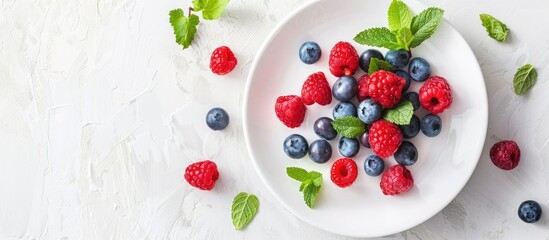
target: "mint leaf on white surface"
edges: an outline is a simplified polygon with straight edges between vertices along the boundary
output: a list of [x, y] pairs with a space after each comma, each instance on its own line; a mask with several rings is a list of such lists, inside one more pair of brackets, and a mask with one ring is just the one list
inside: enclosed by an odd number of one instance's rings
[[316, 201], [317, 196], [320, 190], [321, 186], [317, 186], [313, 184], [309, 184], [304, 188], [303, 192], [304, 196], [304, 200], [306, 204], [309, 208], [313, 208]]
[[197, 30], [197, 26], [199, 23], [199, 19], [197, 15], [191, 14], [188, 18], [184, 16], [184, 13], [182, 9], [175, 9], [169, 12], [170, 18], [170, 22], [173, 28], [177, 43], [183, 46], [184, 49], [188, 48], [194, 39], [195, 34]]
[[514, 82], [513, 80], [514, 90], [515, 94], [519, 95], [523, 95], [529, 90], [533, 87], [537, 80], [537, 72], [535, 68], [530, 64], [526, 64], [524, 65], [518, 69], [514, 76]]
[[367, 29], [359, 33], [354, 37], [354, 41], [360, 44], [372, 46], [385, 48], [393, 50], [397, 50], [401, 48], [397, 41], [395, 34], [388, 29], [383, 27], [381, 28], [373, 28]]
[[370, 75], [377, 71], [381, 70], [392, 71], [394, 70], [394, 66], [389, 63], [383, 60], [381, 60], [377, 58], [371, 58], [370, 60], [370, 64], [368, 70], [368, 74]]
[[438, 27], [444, 13], [443, 9], [431, 7], [423, 11], [418, 15], [413, 17], [411, 26], [410, 30], [414, 37], [414, 38], [410, 45], [410, 49], [418, 46], [427, 39], [432, 36], [432, 35]]
[[254, 195], [243, 192], [241, 192], [234, 198], [232, 206], [231, 213], [233, 224], [236, 230], [241, 230], [253, 219], [256, 214], [259, 207], [259, 202], [258, 198]]
[[[291, 178], [301, 182], [299, 190], [301, 192], [303, 192], [303, 196], [305, 203], [309, 208], [313, 208], [316, 201], [316, 198], [320, 189], [322, 185], [322, 174], [318, 172], [314, 171], [308, 172], [304, 169], [296, 167], [287, 167], [286, 170], [287, 173]], [[306, 179], [302, 177], [306, 175]]]
[[213, 20], [219, 18], [222, 14], [224, 12], [225, 8], [229, 2], [229, 0], [192, 0], [194, 12], [195, 11], [202, 11], [202, 17], [207, 20]]
[[486, 29], [487, 32], [490, 37], [500, 42], [504, 42], [506, 38], [509, 31], [509, 30], [506, 25], [497, 19], [492, 16], [488, 14], [480, 14], [480, 18], [482, 22], [482, 24]]
[[390, 5], [388, 11], [388, 27], [391, 32], [395, 32], [403, 28], [410, 28], [411, 23], [412, 19], [412, 14], [406, 4], [399, 0], [393, 0]]
[[405, 27], [406, 28], [399, 29], [397, 32], [396, 38], [398, 43], [403, 49], [408, 50], [411, 48], [409, 47], [414, 38], [409, 28]]
[[310, 171], [312, 172], [309, 172], [309, 177], [314, 185], [320, 187], [322, 183], [322, 174], [318, 172], [314, 171]]
[[398, 125], [408, 125], [410, 122], [413, 115], [413, 106], [411, 102], [407, 100], [405, 100], [396, 105], [395, 107], [391, 109], [387, 109], [383, 114], [383, 119], [389, 121]]
[[309, 175], [309, 173], [305, 170], [301, 168], [295, 167], [288, 167], [286, 170], [288, 176], [298, 181], [303, 182], [308, 179], [310, 178]]
[[332, 124], [335, 130], [341, 135], [348, 138], [356, 138], [363, 134], [365, 131], [365, 125], [359, 118], [352, 116], [346, 116], [344, 117], [338, 118], [333, 121]]

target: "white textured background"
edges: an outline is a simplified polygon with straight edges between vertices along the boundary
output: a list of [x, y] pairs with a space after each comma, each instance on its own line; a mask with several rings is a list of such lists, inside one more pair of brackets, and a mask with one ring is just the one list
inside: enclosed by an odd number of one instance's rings
[[[200, 22], [197, 38], [190, 49], [183, 51], [175, 43], [168, 17], [169, 9], [190, 6], [190, 0], [168, 1], [118, 0], [0, 0], [0, 199], [0, 239], [347, 239], [317, 229], [294, 217], [279, 204], [265, 188], [249, 162], [242, 132], [241, 113], [242, 96], [247, 74], [259, 46], [273, 27], [306, 0], [233, 0], [220, 20]], [[519, 1], [505, 0], [420, 0], [427, 5], [446, 9], [445, 16], [466, 38], [480, 61], [488, 89], [490, 112], [490, 121], [484, 153], [472, 178], [460, 195], [444, 210], [420, 226], [386, 239], [549, 239], [549, 126], [549, 87], [546, 80], [549, 76], [549, 14], [549, 2], [542, 0]], [[210, 158], [217, 162], [222, 176], [213, 192], [198, 191], [186, 184], [181, 176], [189, 163]], [[233, 231], [230, 216], [231, 199], [240, 191], [255, 193], [261, 201], [258, 215], [244, 231]], [[494, 168], [487, 155], [491, 144], [503, 139], [515, 139], [522, 149], [522, 161], [517, 169], [507, 172]], [[224, 77], [215, 76], [208, 70], [209, 56], [214, 47], [229, 45], [240, 61], [235, 71]], [[516, 97], [511, 89], [514, 71], [524, 63], [532, 63], [539, 72], [538, 83], [525, 97]], [[480, 13], [492, 14], [507, 24], [512, 31], [506, 43], [500, 44], [487, 37], [478, 17]], [[229, 112], [231, 119], [230, 127], [222, 132], [209, 131], [204, 122], [205, 113], [213, 106], [221, 106]], [[546, 213], [537, 224], [524, 224], [517, 216], [518, 204], [527, 199], [538, 200]]]

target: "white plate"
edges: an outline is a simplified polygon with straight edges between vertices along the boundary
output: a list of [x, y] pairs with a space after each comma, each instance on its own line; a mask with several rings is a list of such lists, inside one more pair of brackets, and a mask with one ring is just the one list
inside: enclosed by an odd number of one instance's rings
[[[276, 28], [266, 40], [253, 63], [246, 87], [243, 113], [245, 138], [252, 161], [262, 180], [280, 202], [293, 214], [314, 226], [338, 234], [359, 237], [372, 237], [392, 234], [409, 229], [425, 221], [443, 209], [462, 189], [475, 169], [483, 147], [487, 128], [488, 113], [486, 89], [479, 65], [468, 44], [448, 22], [443, 21], [434, 35], [413, 51], [413, 55], [424, 57], [431, 63], [433, 74], [444, 76], [452, 86], [454, 99], [450, 109], [441, 114], [443, 121], [443, 129], [440, 135], [434, 138], [427, 138], [421, 133], [411, 141], [418, 147], [419, 161], [409, 168], [416, 182], [411, 191], [399, 196], [383, 196], [379, 186], [380, 177], [369, 177], [363, 170], [364, 159], [373, 152], [363, 146], [355, 159], [360, 171], [355, 184], [342, 190], [330, 181], [329, 171], [334, 160], [341, 157], [337, 149], [337, 139], [330, 141], [333, 149], [332, 159], [327, 164], [316, 164], [307, 157], [297, 160], [291, 159], [284, 154], [282, 146], [283, 140], [293, 132], [305, 136], [310, 143], [317, 138], [312, 129], [313, 121], [322, 116], [332, 117], [331, 111], [337, 100], [327, 107], [322, 107], [316, 104], [308, 107], [304, 123], [297, 129], [286, 128], [275, 116], [274, 104], [277, 97], [283, 95], [300, 95], [302, 83], [309, 74], [322, 70], [332, 85], [336, 79], [329, 72], [327, 63], [330, 50], [335, 43], [341, 40], [351, 42], [360, 53], [370, 47], [356, 44], [352, 40], [356, 33], [366, 28], [387, 25], [386, 15], [390, 1], [366, 0], [348, 0], [344, 1], [320, 0], [306, 4], [292, 14]], [[324, 180], [315, 208], [310, 210], [303, 201], [298, 182], [286, 176], [285, 169], [289, 165], [322, 172]], [[312, 65], [303, 64], [298, 57], [298, 50], [301, 44], [309, 40], [315, 41], [322, 47], [322, 56], [319, 62]], [[427, 7], [415, 1], [405, 1], [416, 14]], [[386, 165], [395, 165], [394, 158], [387, 158]], [[412, 89], [418, 90], [421, 84], [412, 82]], [[426, 112], [418, 112], [420, 119]], [[355, 76], [360, 76], [360, 70]]]

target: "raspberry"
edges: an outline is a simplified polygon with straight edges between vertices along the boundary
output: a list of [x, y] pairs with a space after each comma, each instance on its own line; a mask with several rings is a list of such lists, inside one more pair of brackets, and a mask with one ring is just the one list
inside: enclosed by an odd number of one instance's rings
[[217, 47], [213, 52], [211, 56], [210, 63], [210, 68], [212, 72], [218, 75], [224, 75], [230, 72], [234, 69], [237, 64], [237, 60], [234, 55], [230, 48], [226, 46]]
[[307, 105], [311, 105], [315, 102], [322, 106], [330, 104], [332, 100], [332, 95], [330, 86], [323, 72], [316, 72], [318, 73], [311, 74], [303, 84], [301, 92], [301, 96], [303, 103]]
[[352, 159], [348, 158], [340, 158], [332, 165], [331, 170], [331, 179], [338, 187], [344, 188], [350, 186], [356, 179], [358, 174], [357, 165]]
[[373, 124], [369, 130], [369, 135], [368, 140], [374, 153], [380, 157], [385, 158], [389, 157], [395, 153], [400, 145], [402, 141], [402, 134], [398, 126], [388, 121], [382, 119], [377, 121]]
[[370, 75], [368, 83], [368, 92], [370, 96], [373, 100], [379, 104], [384, 108], [391, 108], [395, 106], [400, 100], [402, 96], [402, 91], [405, 87], [406, 83], [405, 79], [391, 72], [380, 70]]
[[449, 108], [452, 102], [452, 92], [447, 80], [441, 77], [437, 76], [432, 76], [426, 81], [419, 91], [419, 97], [421, 106], [433, 114], [441, 113], [448, 108]]
[[357, 98], [359, 102], [363, 101], [365, 99], [369, 96], [368, 91], [369, 75], [367, 74], [365, 74], [361, 76], [358, 81], [358, 89]]
[[356, 71], [358, 67], [359, 58], [358, 54], [356, 50], [350, 43], [346, 42], [337, 42], [331, 50], [329, 58], [329, 65], [330, 71], [334, 76], [339, 77], [346, 75], [353, 75]]
[[410, 171], [401, 165], [394, 165], [388, 169], [384, 172], [381, 178], [380, 187], [384, 195], [397, 195], [409, 191], [413, 186], [414, 181], [410, 172]]
[[205, 160], [203, 161], [197, 162], [190, 165], [186, 168], [184, 176], [185, 179], [190, 185], [203, 190], [211, 190], [215, 185], [216, 180], [219, 178], [219, 173], [217, 167], [215, 163], [209, 160]]
[[282, 96], [278, 97], [276, 101], [275, 108], [276, 115], [281, 122], [285, 125], [290, 128], [295, 128], [300, 126], [304, 119], [306, 110], [306, 106], [303, 103], [300, 97], [295, 95], [290, 95], [288, 96]]
[[520, 150], [516, 142], [509, 140], [501, 141], [493, 145], [490, 151], [490, 157], [494, 165], [504, 170], [510, 170], [516, 168], [520, 160]]

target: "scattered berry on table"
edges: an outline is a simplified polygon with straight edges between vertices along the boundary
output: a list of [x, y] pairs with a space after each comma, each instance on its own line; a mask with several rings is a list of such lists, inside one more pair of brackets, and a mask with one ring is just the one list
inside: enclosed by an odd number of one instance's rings
[[518, 211], [518, 215], [521, 220], [527, 223], [534, 223], [538, 221], [541, 218], [542, 212], [541, 206], [535, 201], [531, 200], [527, 200], [520, 204]]
[[364, 165], [364, 169], [367, 175], [372, 176], [378, 176], [383, 172], [384, 168], [384, 163], [383, 159], [376, 155], [369, 155], [365, 160]]
[[332, 88], [332, 94], [337, 100], [342, 101], [348, 101], [355, 97], [357, 93], [358, 89], [358, 84], [355, 78], [351, 76], [342, 76], [335, 82]]
[[386, 53], [385, 57], [385, 61], [389, 62], [392, 65], [397, 68], [406, 66], [410, 60], [410, 56], [409, 52], [403, 49], [399, 49], [401, 50], [390, 50]]
[[410, 172], [410, 171], [401, 165], [394, 165], [386, 170], [382, 175], [380, 185], [380, 187], [384, 195], [397, 195], [409, 191], [413, 186], [414, 181]]
[[504, 140], [506, 141], [501, 141], [493, 145], [490, 151], [490, 157], [494, 165], [501, 169], [505, 170], [509, 170], [513, 169], [518, 166], [520, 159], [520, 149], [516, 142], [509, 140]]
[[205, 161], [201, 161], [193, 163], [186, 168], [184, 176], [185, 180], [192, 186], [204, 190], [211, 190], [215, 185], [216, 181], [219, 177], [219, 173], [216, 165], [213, 161], [207, 160], [203, 160]]
[[227, 74], [233, 70], [237, 64], [237, 60], [230, 48], [226, 46], [222, 46], [215, 49], [212, 53], [210, 60], [210, 68], [213, 73], [219, 75], [223, 75]]
[[206, 116], [206, 122], [208, 127], [213, 130], [222, 130], [226, 128], [228, 126], [229, 122], [229, 116], [225, 110], [221, 108], [217, 107], [210, 110], [209, 110]]
[[405, 92], [409, 89], [412, 79], [409, 73], [405, 71], [398, 69], [400, 70], [395, 70], [394, 73], [399, 76], [405, 79], [406, 82], [404, 87], [402, 91]]
[[339, 141], [338, 148], [339, 151], [342, 156], [347, 157], [353, 157], [358, 153], [360, 148], [359, 143], [359, 141], [355, 138], [353, 138], [341, 137]]
[[338, 186], [344, 188], [349, 186], [356, 180], [358, 173], [357, 166], [353, 159], [347, 158], [341, 158], [334, 162], [331, 168], [330, 175], [332, 182]]
[[275, 111], [276, 115], [281, 122], [285, 125], [290, 128], [294, 128], [299, 127], [302, 123], [304, 119], [306, 111], [306, 107], [303, 103], [300, 97], [295, 95], [290, 95], [286, 96], [281, 96], [277, 98], [275, 105]]
[[399, 125], [399, 127], [402, 133], [403, 137], [409, 139], [414, 137], [419, 133], [420, 129], [420, 118], [415, 115], [413, 115], [408, 125]]
[[379, 51], [375, 49], [368, 49], [361, 54], [359, 58], [359, 65], [361, 69], [365, 72], [368, 72], [369, 67], [371, 58], [376, 58], [382, 60], [384, 60], [384, 58], [383, 54]]
[[359, 78], [358, 83], [358, 87], [357, 98], [359, 102], [365, 99], [369, 96], [368, 91], [368, 82], [369, 76], [368, 74], [364, 74]]
[[321, 48], [316, 42], [308, 41], [304, 43], [303, 43], [299, 50], [299, 56], [302, 62], [308, 64], [312, 64], [316, 62], [320, 59], [321, 55]]
[[327, 117], [321, 117], [315, 121], [314, 126], [313, 124], [313, 129], [316, 135], [323, 139], [330, 140], [334, 139], [337, 135], [337, 131], [333, 128], [332, 122], [333, 120]]
[[322, 72], [317, 72], [308, 76], [306, 80], [303, 84], [301, 92], [301, 96], [303, 103], [307, 105], [311, 105], [315, 102], [322, 106], [330, 104], [332, 102], [332, 98], [331, 89], [329, 84], [324, 73]]
[[409, 66], [408, 70], [409, 74], [414, 81], [421, 82], [425, 81], [430, 75], [431, 73], [430, 65], [425, 59], [420, 57], [416, 57], [411, 60]]
[[441, 77], [437, 76], [432, 76], [426, 81], [419, 91], [419, 97], [421, 106], [432, 114], [436, 114], [441, 113], [445, 110], [449, 108], [452, 102], [452, 92], [447, 80]]
[[334, 107], [333, 111], [333, 115], [334, 119], [341, 118], [339, 117], [352, 116], [357, 117], [357, 111], [356, 107], [353, 103], [349, 102], [340, 102]]
[[418, 157], [418, 153], [417, 149], [413, 143], [407, 141], [403, 141], [394, 155], [395, 160], [398, 164], [408, 166], [412, 165], [417, 162]]
[[434, 137], [438, 135], [441, 132], [442, 128], [442, 121], [441, 119], [438, 115], [428, 114], [421, 119], [420, 127], [423, 134], [429, 137]]
[[335, 44], [330, 53], [329, 60], [329, 67], [330, 71], [334, 76], [339, 77], [346, 75], [353, 75], [356, 71], [358, 67], [359, 58], [358, 54], [356, 50], [350, 43], [341, 41]]
[[368, 130], [366, 131], [359, 137], [359, 141], [361, 144], [362, 145], [368, 148], [371, 148], [371, 146], [368, 139], [369, 137], [369, 132]]
[[367, 124], [371, 124], [381, 118], [381, 116], [382, 110], [380, 105], [370, 98], [368, 98], [359, 103], [357, 114], [359, 119], [363, 122]]
[[306, 139], [302, 136], [298, 134], [292, 134], [285, 139], [283, 145], [284, 152], [285, 152], [288, 157], [295, 159], [299, 159], [304, 157], [308, 152], [308, 143]]
[[377, 121], [373, 124], [369, 130], [369, 142], [374, 153], [380, 157], [385, 158], [389, 157], [395, 153], [400, 145], [402, 141], [402, 135], [400, 129], [394, 124], [388, 121], [382, 119]]
[[402, 91], [405, 86], [405, 79], [391, 72], [380, 70], [370, 75], [368, 85], [368, 93], [373, 100], [379, 104], [384, 108], [391, 108], [395, 106], [400, 100], [402, 96]]
[[328, 161], [331, 157], [332, 153], [332, 148], [330, 144], [330, 143], [325, 140], [321, 139], [313, 141], [309, 147], [309, 156], [314, 162], [319, 163], [324, 163]]
[[419, 98], [419, 94], [416, 92], [406, 92], [403, 97], [411, 102], [413, 106], [415, 112], [421, 106], [420, 103]]

